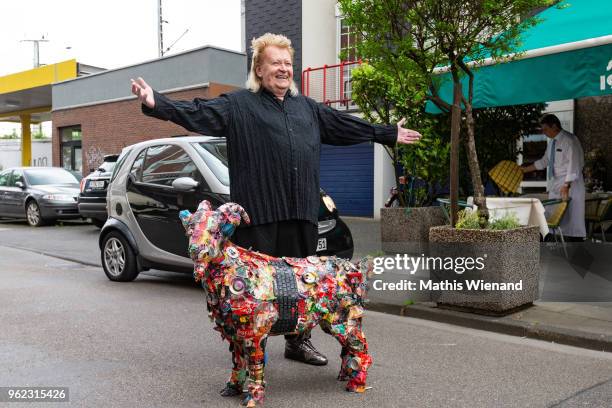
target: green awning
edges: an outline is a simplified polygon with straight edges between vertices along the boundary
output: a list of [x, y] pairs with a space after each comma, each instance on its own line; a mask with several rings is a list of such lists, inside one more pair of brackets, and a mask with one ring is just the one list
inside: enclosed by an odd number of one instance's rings
[[[509, 62], [483, 66], [475, 70], [473, 108], [515, 105], [612, 94], [612, 0], [572, 0], [562, 2], [560, 7], [551, 7], [537, 15], [544, 21], [521, 34], [522, 44], [517, 51], [524, 52], [520, 59]], [[439, 91], [442, 99], [452, 104], [452, 80], [449, 73], [445, 73], [440, 85]], [[431, 103], [427, 107], [428, 112], [435, 113], [440, 111]], [[467, 96], [467, 78], [463, 78], [464, 92]]]

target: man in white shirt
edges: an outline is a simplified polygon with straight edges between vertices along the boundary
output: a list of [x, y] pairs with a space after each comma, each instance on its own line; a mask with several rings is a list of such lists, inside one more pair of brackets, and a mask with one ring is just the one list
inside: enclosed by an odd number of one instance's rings
[[548, 188], [549, 198], [560, 198], [564, 200], [571, 198], [568, 208], [561, 222], [560, 227], [566, 240], [571, 241], [583, 241], [586, 235], [585, 220], [585, 190], [582, 171], [584, 164], [584, 153], [578, 138], [573, 134], [562, 129], [559, 119], [554, 114], [547, 114], [540, 121], [542, 132], [551, 140], [544, 156], [532, 164], [521, 168], [525, 174], [537, 170], [547, 169]]

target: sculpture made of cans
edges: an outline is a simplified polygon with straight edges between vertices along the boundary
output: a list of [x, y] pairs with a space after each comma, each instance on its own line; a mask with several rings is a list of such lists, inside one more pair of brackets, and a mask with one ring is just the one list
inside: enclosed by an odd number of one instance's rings
[[237, 246], [229, 240], [241, 220], [249, 223], [249, 217], [242, 207], [234, 203], [226, 203], [214, 211], [208, 201], [203, 201], [196, 212], [182, 211], [180, 217], [189, 237], [189, 252], [194, 262], [194, 276], [207, 292], [207, 304], [209, 316], [224, 339], [230, 343], [233, 367], [229, 380], [221, 393], [225, 396], [240, 395], [246, 387], [245, 406], [252, 407], [263, 403], [264, 389], [265, 348], [268, 335], [303, 334], [318, 325], [327, 333], [335, 337], [341, 345], [341, 367], [338, 379], [347, 381], [346, 391], [363, 392], [366, 387], [367, 370], [372, 363], [366, 339], [362, 329], [363, 304], [367, 287], [367, 279], [372, 270], [372, 260], [365, 258], [356, 266], [347, 260], [334, 257], [277, 258]]

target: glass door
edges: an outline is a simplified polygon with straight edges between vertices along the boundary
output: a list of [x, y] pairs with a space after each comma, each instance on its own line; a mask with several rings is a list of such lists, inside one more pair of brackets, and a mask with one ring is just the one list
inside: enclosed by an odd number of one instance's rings
[[61, 164], [64, 169], [77, 173], [82, 174], [82, 135], [80, 126], [72, 126], [68, 127], [60, 128], [61, 140]]

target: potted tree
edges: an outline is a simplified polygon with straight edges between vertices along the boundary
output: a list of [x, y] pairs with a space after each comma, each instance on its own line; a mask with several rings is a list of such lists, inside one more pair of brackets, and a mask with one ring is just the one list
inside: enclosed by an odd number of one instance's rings
[[[431, 101], [441, 110], [451, 114], [450, 190], [451, 206], [451, 226], [431, 227], [429, 235], [430, 241], [436, 244], [440, 257], [456, 259], [473, 257], [487, 259], [482, 269], [471, 271], [467, 275], [454, 269], [447, 273], [438, 274], [435, 278], [480, 280], [490, 283], [522, 281], [521, 290], [516, 292], [458, 290], [456, 286], [435, 291], [435, 299], [439, 304], [463, 307], [488, 313], [504, 313], [530, 303], [538, 297], [539, 236], [537, 227], [517, 227], [511, 222], [502, 223], [508, 229], [488, 229], [489, 219], [475, 140], [475, 120], [473, 106], [474, 71], [485, 58], [498, 59], [514, 50], [522, 32], [539, 21], [535, 17], [524, 18], [536, 9], [553, 3], [547, 0], [527, 0], [518, 2], [513, 0], [468, 0], [459, 2], [454, 0], [405, 0], [398, 2], [374, 2], [366, 0], [339, 0], [341, 9], [352, 28], [363, 36], [357, 48], [360, 57], [369, 59], [382, 72], [394, 72], [401, 78], [405, 70], [404, 82], [419, 90], [415, 98]], [[469, 218], [471, 228], [455, 228], [457, 222], [459, 139], [462, 120], [465, 124], [466, 134], [464, 142], [474, 199], [478, 211]], [[441, 84], [445, 79], [453, 82], [453, 101], [444, 101], [439, 92]], [[446, 76], [440, 74], [441, 67], [447, 72]]]
[[405, 92], [418, 92], [414, 85], [406, 81], [403, 76], [394, 76], [376, 69], [370, 63], [365, 63], [352, 71], [352, 99], [360, 108], [365, 118], [373, 123], [392, 123], [402, 117], [408, 118], [408, 127], [417, 128], [424, 136], [418, 144], [385, 148], [393, 163], [396, 185], [395, 205], [381, 209], [381, 243], [383, 252], [419, 254], [425, 250], [429, 237], [429, 227], [446, 224], [446, 219], [441, 208], [435, 204], [448, 178], [448, 162], [450, 151], [450, 144], [442, 139], [437, 132], [437, 122], [442, 119], [424, 114], [423, 100], [410, 99], [407, 103]]

